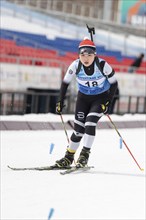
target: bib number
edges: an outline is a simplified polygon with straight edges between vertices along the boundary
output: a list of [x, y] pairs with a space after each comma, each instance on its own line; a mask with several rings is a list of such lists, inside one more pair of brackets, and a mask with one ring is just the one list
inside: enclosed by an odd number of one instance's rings
[[88, 81], [84, 84], [87, 85], [89, 87], [93, 87], [98, 86], [98, 85], [97, 81], [91, 81], [93, 82]]

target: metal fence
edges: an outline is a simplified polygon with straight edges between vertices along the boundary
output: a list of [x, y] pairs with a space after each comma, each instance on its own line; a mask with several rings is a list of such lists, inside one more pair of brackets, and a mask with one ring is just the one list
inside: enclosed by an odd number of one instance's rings
[[[14, 92], [0, 91], [0, 115], [21, 115], [33, 113], [37, 114], [40, 113], [49, 113], [47, 112], [55, 113], [56, 103], [59, 95], [59, 91], [55, 90], [56, 91], [50, 90], [45, 91], [43, 90], [30, 89], [26, 92]], [[136, 113], [142, 114], [146, 113], [146, 97], [144, 96], [124, 96], [120, 95], [118, 100], [116, 102], [113, 113], [120, 115], [127, 113], [135, 114]], [[75, 109], [76, 98], [77, 97], [72, 94], [68, 93], [65, 100], [66, 108], [64, 109], [64, 113], [67, 114], [73, 114]]]

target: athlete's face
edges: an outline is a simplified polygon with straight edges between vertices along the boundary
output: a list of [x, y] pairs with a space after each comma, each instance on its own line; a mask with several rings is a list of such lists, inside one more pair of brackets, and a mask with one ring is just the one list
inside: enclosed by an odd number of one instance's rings
[[84, 54], [79, 54], [79, 58], [82, 64], [87, 67], [91, 65], [93, 62], [96, 55], [94, 54], [82, 53]]

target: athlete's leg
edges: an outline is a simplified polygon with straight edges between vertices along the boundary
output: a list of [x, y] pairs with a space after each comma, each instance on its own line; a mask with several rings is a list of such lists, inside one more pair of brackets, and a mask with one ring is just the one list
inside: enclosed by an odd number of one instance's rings
[[71, 136], [68, 148], [67, 149], [64, 157], [61, 159], [55, 162], [58, 167], [67, 167], [71, 165], [74, 159], [74, 155], [77, 149], [78, 148], [83, 135], [84, 135], [85, 129], [85, 122], [86, 116], [89, 110], [88, 104], [86, 100], [81, 98], [80, 93], [79, 93], [77, 97], [76, 107], [75, 114], [74, 126], [74, 130]]
[[96, 133], [96, 129], [97, 123], [103, 115], [103, 114], [100, 110], [97, 103], [93, 103], [93, 105], [92, 105], [89, 113], [88, 114], [86, 118], [85, 127], [85, 132], [83, 141], [83, 145], [88, 148], [91, 148], [94, 141], [94, 140]]
[[83, 139], [83, 148], [81, 152], [77, 161], [77, 165], [82, 167], [86, 165], [87, 165], [89, 157], [91, 147], [92, 147], [95, 137], [96, 131], [96, 127], [97, 123], [102, 116], [103, 114], [101, 110], [100, 105], [98, 102], [99, 101], [96, 101], [92, 103], [90, 110], [86, 118], [85, 125], [85, 131]]
[[87, 100], [86, 100], [80, 96], [80, 94], [79, 92], [77, 99], [75, 112], [74, 129], [73, 133], [72, 134], [70, 139], [70, 143], [68, 149], [71, 152], [76, 152], [76, 151], [79, 146], [81, 140], [84, 134], [85, 130], [85, 123], [86, 117], [90, 108], [90, 107]]

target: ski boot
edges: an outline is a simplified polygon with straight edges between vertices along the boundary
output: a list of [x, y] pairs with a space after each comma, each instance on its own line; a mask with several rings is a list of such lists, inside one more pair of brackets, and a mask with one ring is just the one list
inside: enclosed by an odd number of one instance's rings
[[61, 169], [67, 168], [65, 169], [70, 168], [71, 164], [73, 163], [74, 157], [75, 152], [71, 153], [73, 152], [70, 152], [67, 150], [64, 157], [61, 159], [56, 161], [55, 165], [59, 168], [63, 168]]
[[90, 149], [85, 147], [84, 146], [80, 154], [76, 164], [77, 167], [85, 167], [87, 165], [89, 157], [90, 151]]

